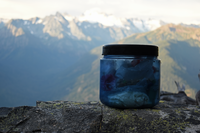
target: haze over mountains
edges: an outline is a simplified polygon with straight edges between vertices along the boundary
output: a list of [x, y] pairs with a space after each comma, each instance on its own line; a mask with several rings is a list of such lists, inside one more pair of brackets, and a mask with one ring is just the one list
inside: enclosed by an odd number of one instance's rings
[[[199, 40], [200, 32], [199, 25], [179, 25], [167, 24], [162, 21], [150, 19], [144, 20], [133, 18], [126, 19], [124, 18], [118, 18], [112, 15], [103, 13], [97, 10], [90, 10], [85, 12], [82, 16], [76, 17], [71, 16], [65, 13], [59, 13], [41, 18], [32, 18], [28, 20], [16, 19], [6, 20], [0, 19], [0, 102], [0, 106], [35, 105], [35, 100], [55, 100], [59, 99], [76, 100], [98, 100], [98, 94], [99, 60], [101, 56], [101, 45], [118, 41], [118, 43], [153, 43], [159, 45], [161, 53], [160, 57], [163, 61], [169, 63], [163, 63], [162, 69], [162, 73], [168, 73], [169, 77], [163, 77], [163, 82], [168, 81], [163, 86], [164, 90], [168, 90], [173, 91], [174, 86], [170, 77], [174, 77], [171, 79], [177, 79], [185, 83], [191, 95], [194, 95], [194, 90], [197, 90], [198, 85], [194, 77], [200, 65], [199, 54]], [[187, 51], [189, 56], [185, 56], [185, 51]], [[163, 64], [168, 64], [167, 67]]]

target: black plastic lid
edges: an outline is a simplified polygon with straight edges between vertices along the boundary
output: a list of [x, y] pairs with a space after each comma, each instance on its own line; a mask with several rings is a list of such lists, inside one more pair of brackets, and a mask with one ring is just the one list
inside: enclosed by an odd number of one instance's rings
[[158, 47], [154, 45], [144, 45], [140, 44], [142, 45], [136, 44], [108, 44], [110, 45], [105, 45], [103, 46], [102, 55], [143, 55], [154, 56], [158, 56]]

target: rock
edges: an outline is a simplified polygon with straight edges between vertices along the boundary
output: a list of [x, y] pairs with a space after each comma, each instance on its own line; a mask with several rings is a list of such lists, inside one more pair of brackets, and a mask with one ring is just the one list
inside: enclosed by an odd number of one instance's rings
[[139, 133], [172, 132], [186, 132], [184, 133], [193, 132], [200, 132], [200, 107], [198, 106], [187, 104], [175, 104], [174, 102], [162, 101], [157, 105], [153, 108], [145, 109], [120, 109], [110, 108], [101, 104], [100, 102], [80, 102], [58, 101], [51, 101], [47, 102], [37, 101], [36, 107], [24, 106], [9, 108], [4, 107], [0, 108], [0, 132], [49, 132], [82, 133], [111, 133], [115, 132], [118, 133], [125, 132], [129, 133], [134, 132]]
[[[175, 83], [177, 87], [178, 93], [174, 93], [163, 91], [160, 92], [160, 99], [163, 100], [174, 102], [176, 104], [188, 104], [197, 105], [197, 104], [196, 100], [193, 99], [187, 96], [185, 92], [185, 85], [182, 85], [182, 88], [179, 83], [175, 81]], [[200, 95], [199, 96], [200, 98]]]
[[163, 100], [170, 101], [176, 104], [187, 104], [196, 105], [196, 101], [193, 99], [187, 96], [185, 92], [184, 91], [180, 91], [177, 93], [172, 93], [164, 91], [161, 91], [160, 94], [160, 99]]
[[175, 81], [175, 83], [177, 87], [178, 92], [182, 92], [180, 91], [184, 92], [185, 90], [185, 85], [183, 83], [182, 88], [179, 83]]
[[196, 97], [195, 95], [197, 105], [199, 105], [200, 107], [200, 90], [196, 93]]
[[[195, 95], [197, 105], [199, 105], [200, 107], [200, 90], [196, 93], [196, 97]], [[200, 72], [198, 75], [199, 80], [200, 82]]]

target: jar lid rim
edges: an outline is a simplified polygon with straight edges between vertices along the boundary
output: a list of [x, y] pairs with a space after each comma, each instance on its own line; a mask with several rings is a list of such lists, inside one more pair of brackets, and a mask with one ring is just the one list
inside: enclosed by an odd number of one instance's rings
[[137, 43], [138, 44], [111, 44], [103, 45], [102, 55], [147, 55], [158, 56], [158, 46], [154, 45], [145, 44], [141, 44]]

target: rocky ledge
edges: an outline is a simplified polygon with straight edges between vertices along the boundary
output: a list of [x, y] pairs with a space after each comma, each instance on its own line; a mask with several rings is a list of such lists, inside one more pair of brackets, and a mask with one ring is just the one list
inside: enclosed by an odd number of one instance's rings
[[0, 108], [0, 132], [52, 132], [63, 133], [61, 132], [70, 133], [132, 133], [148, 133], [163, 132], [161, 133], [173, 132], [200, 133], [200, 107], [195, 105], [179, 104], [171, 102], [165, 101], [161, 101], [158, 105], [153, 108], [149, 109], [118, 109], [110, 108], [101, 104], [100, 102], [80, 102], [58, 101], [51, 101], [47, 102], [37, 101], [36, 107], [27, 106], [23, 106], [11, 108], [3, 107]]

